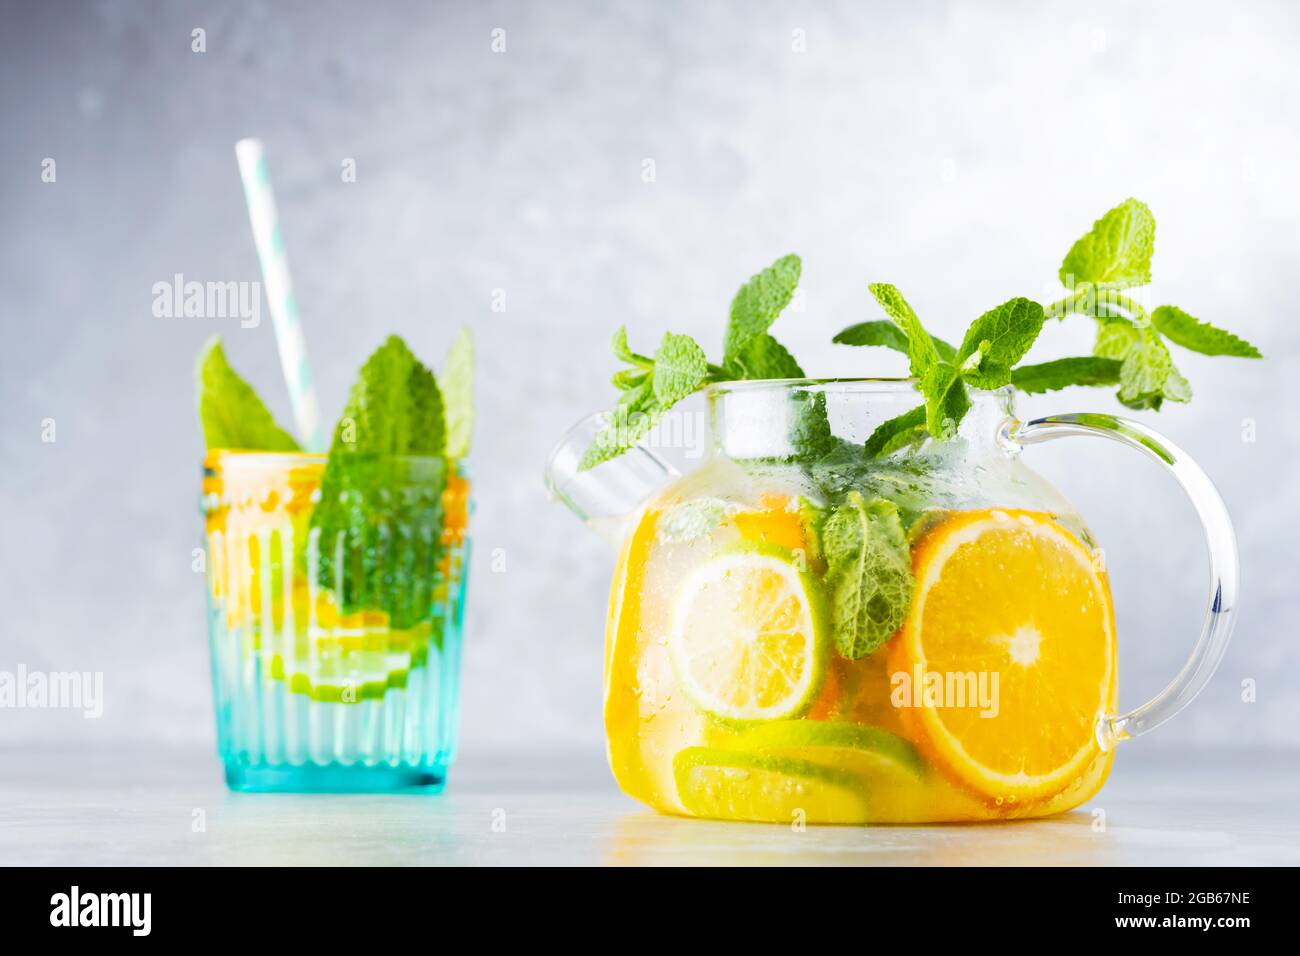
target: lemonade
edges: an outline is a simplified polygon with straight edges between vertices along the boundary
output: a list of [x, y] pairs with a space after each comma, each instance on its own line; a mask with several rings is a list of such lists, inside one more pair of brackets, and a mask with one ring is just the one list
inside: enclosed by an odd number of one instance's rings
[[[1115, 641], [1109, 587], [1075, 514], [1008, 460], [1005, 483], [1023, 488], [1012, 500], [1050, 501], [1057, 510], [991, 506], [976, 496], [954, 508], [953, 497], [972, 494], [956, 479], [981, 453], [958, 466], [934, 462], [927, 487], [936, 507], [921, 507], [919, 485], [907, 493], [912, 511], [904, 539], [914, 584], [900, 610], [904, 623], [876, 648], [858, 654], [852, 618], [836, 612], [836, 578], [823, 553], [826, 515], [897, 477], [893, 469], [866, 464], [847, 490], [822, 491], [807, 467], [716, 458], [649, 501], [634, 518], [616, 567], [607, 632], [605, 721], [611, 767], [626, 793], [665, 812], [729, 819], [847, 823], [993, 819], [1059, 812], [1086, 800], [1102, 786], [1112, 758], [1099, 744], [1097, 723], [1116, 706]], [[878, 604], [855, 610], [889, 617], [891, 584], [877, 568]], [[991, 454], [980, 465], [987, 471], [999, 466]]]
[[200, 364], [200, 414], [209, 448], [204, 464], [203, 491], [210, 639], [218, 744], [229, 786], [238, 790], [435, 791], [443, 786], [454, 749], [468, 541], [469, 484], [464, 461], [468, 440], [469, 340], [463, 339], [450, 358], [440, 384], [399, 339], [390, 338], [362, 368], [328, 454], [303, 452], [226, 362], [219, 343], [208, 345]]

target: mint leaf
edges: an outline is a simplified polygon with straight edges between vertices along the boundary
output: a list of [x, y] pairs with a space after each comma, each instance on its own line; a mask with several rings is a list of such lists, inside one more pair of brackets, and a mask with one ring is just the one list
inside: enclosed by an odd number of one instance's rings
[[1111, 288], [1124, 288], [1150, 282], [1150, 261], [1153, 253], [1155, 222], [1150, 209], [1140, 201], [1130, 198], [1108, 212], [1094, 224], [1089, 233], [1077, 240], [1065, 257], [1059, 273], [1062, 283], [1071, 288], [1081, 281]]
[[[857, 346], [880, 346], [890, 348], [905, 355], [908, 354], [908, 337], [893, 321], [874, 320], [853, 325], [844, 329], [833, 338], [833, 343]], [[930, 335], [939, 358], [950, 361], [956, 355], [956, 348], [936, 336]]]
[[474, 354], [472, 337], [468, 328], [462, 328], [446, 355], [442, 375], [437, 379], [443, 397], [446, 428], [446, 457], [459, 460], [468, 454], [471, 440], [473, 421], [473, 388]]
[[629, 348], [625, 329], [620, 327], [612, 340], [615, 355], [633, 366], [614, 374], [613, 383], [622, 393], [617, 404], [579, 462], [579, 471], [587, 470], [624, 452], [645, 436], [666, 410], [710, 381], [721, 371], [710, 366], [701, 347], [689, 336], [670, 332], [666, 333], [654, 358], [635, 353]]
[[822, 527], [821, 547], [827, 566], [825, 580], [830, 593], [835, 642], [841, 655], [851, 660], [861, 659], [879, 647], [903, 624], [910, 601], [913, 584], [910, 555], [897, 506], [885, 499], [875, 497], [868, 504], [857, 491], [850, 491], [845, 502], [833, 510]]
[[899, 326], [892, 321], [874, 320], [853, 325], [842, 330], [833, 337], [833, 343], [857, 346], [883, 346], [908, 355], [908, 338]]
[[1168, 350], [1158, 332], [1150, 327], [1138, 327], [1123, 321], [1101, 321], [1094, 352], [1099, 357], [1121, 361], [1117, 399], [1129, 408], [1159, 410], [1164, 400], [1187, 402], [1191, 396], [1190, 386], [1174, 365]]
[[753, 276], [738, 291], [731, 304], [729, 321], [724, 340], [724, 367], [743, 360], [750, 342], [765, 333], [778, 316], [789, 303], [800, 280], [801, 262], [797, 255], [787, 255]]
[[626, 326], [620, 326], [613, 335], [612, 348], [616, 358], [630, 365], [648, 368], [653, 364], [653, 359], [632, 351], [628, 344]]
[[748, 341], [728, 363], [726, 369], [731, 377], [745, 380], [799, 378], [804, 377], [804, 372], [798, 363], [784, 346], [768, 333], [762, 333]]
[[1160, 306], [1155, 309], [1151, 316], [1152, 323], [1166, 338], [1187, 349], [1211, 356], [1219, 355], [1252, 358], [1263, 358], [1257, 348], [1238, 336], [1197, 319], [1175, 306]]
[[1099, 322], [1098, 333], [1094, 346], [1094, 355], [1123, 361], [1138, 342], [1140, 335], [1137, 327], [1124, 320], [1104, 320]]
[[693, 393], [708, 380], [709, 364], [702, 348], [690, 336], [668, 332], [664, 336], [660, 346], [655, 355], [652, 380], [655, 399], [661, 407], [668, 408]]
[[[1045, 319], [1042, 305], [1025, 298], [1014, 298], [983, 314], [971, 324], [958, 351], [956, 364], [963, 368], [963, 376], [968, 383], [983, 389], [1001, 388], [1011, 381], [1012, 368], [1030, 348], [1041, 331]], [[967, 370], [966, 363], [978, 354], [978, 364]]]
[[310, 525], [318, 555], [318, 583], [335, 591], [345, 613], [366, 608], [388, 612], [392, 628], [407, 628], [432, 615], [432, 589], [439, 555], [442, 520], [441, 490], [445, 482], [445, 417], [442, 396], [434, 374], [417, 360], [400, 338], [391, 336], [363, 365], [335, 431], [320, 488], [320, 501], [312, 513]]
[[927, 410], [925, 405], [921, 405], [886, 421], [875, 428], [864, 445], [864, 452], [871, 457], [884, 456], [906, 446], [918, 443], [927, 436]]
[[958, 380], [959, 369], [951, 359], [941, 358], [935, 341], [925, 330], [915, 313], [895, 286], [887, 284], [871, 284], [869, 289], [906, 338], [910, 372], [925, 400], [927, 412], [927, 427], [935, 438], [946, 438], [952, 434], [969, 404], [964, 389]]
[[441, 393], [431, 371], [419, 362], [400, 337], [390, 336], [368, 359], [359, 373], [334, 434], [330, 450], [331, 455], [433, 456], [443, 454], [445, 437]]
[[410, 374], [408, 385], [410, 405], [409, 419], [410, 423], [405, 452], [394, 453], [430, 457], [443, 455], [446, 447], [446, 415], [440, 388], [433, 372], [416, 360]]
[[206, 446], [210, 449], [216, 448], [261, 451], [299, 451], [299, 446], [291, 435], [275, 423], [273, 416], [251, 386], [232, 369], [227, 360], [220, 339], [215, 336], [204, 345], [196, 366], [197, 404]]
[[1011, 384], [1028, 393], [1042, 393], [1072, 386], [1093, 386], [1117, 384], [1120, 379], [1121, 361], [1111, 358], [1083, 356], [1060, 359], [1044, 363], [1015, 367], [1011, 373]]
[[1182, 402], [1190, 400], [1190, 386], [1174, 366], [1167, 348], [1157, 333], [1148, 329], [1142, 329], [1136, 343], [1122, 362], [1118, 400], [1128, 407], [1137, 409], [1148, 408], [1158, 411], [1164, 399]]
[[963, 380], [958, 376], [951, 384], [941, 399], [938, 407], [940, 426], [939, 432], [930, 432], [940, 438], [952, 437], [972, 405]]
[[924, 382], [939, 359], [938, 351], [933, 340], [924, 329], [914, 311], [895, 286], [885, 283], [869, 284], [869, 290], [905, 337], [911, 375], [920, 383]]
[[[631, 350], [625, 328], [619, 327], [612, 340], [615, 356], [630, 367], [615, 373], [611, 380], [622, 396], [579, 463], [579, 470], [586, 470], [623, 453], [648, 432], [667, 409], [710, 382], [744, 379], [804, 378], [804, 372], [788, 350], [766, 331], [791, 299], [799, 281], [801, 265], [798, 256], [787, 255], [749, 279], [733, 299], [725, 338], [723, 366], [711, 365], [701, 347], [688, 336], [667, 332], [653, 359]], [[803, 447], [811, 452], [823, 442], [822, 432], [830, 433], [823, 404], [810, 403], [800, 414], [799, 428], [807, 435]]]
[[622, 454], [634, 445], [649, 432], [664, 410], [655, 399], [652, 384], [648, 379], [637, 387], [624, 393], [615, 407], [608, 415], [604, 424], [584, 453], [578, 467], [580, 471], [585, 471]]
[[927, 428], [932, 436], [941, 439], [951, 438], [955, 433], [956, 429], [969, 406], [969, 401], [960, 378], [960, 370], [950, 362], [941, 361], [932, 367], [929, 373], [920, 383], [919, 387], [925, 400], [927, 415]]
[[791, 390], [790, 397], [795, 406], [794, 420], [790, 428], [790, 441], [796, 458], [803, 460], [816, 460], [827, 454], [834, 448], [836, 441], [832, 432], [827, 411], [825, 392], [818, 391]]

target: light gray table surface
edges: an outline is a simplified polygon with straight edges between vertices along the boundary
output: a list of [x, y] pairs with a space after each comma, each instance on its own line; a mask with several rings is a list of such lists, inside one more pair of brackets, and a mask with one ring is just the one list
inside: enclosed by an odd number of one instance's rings
[[867, 864], [890, 865], [1300, 865], [1300, 755], [1294, 752], [1248, 751], [1174, 754], [1130, 748], [1121, 754], [1106, 789], [1081, 809], [1052, 819], [1004, 824], [850, 828], [715, 823], [659, 816], [618, 793], [599, 753], [558, 755], [468, 753], [453, 766], [447, 791], [436, 796], [247, 795], [225, 790], [216, 758], [203, 747], [56, 749], [32, 747], [0, 751], [0, 865], [439, 865]]

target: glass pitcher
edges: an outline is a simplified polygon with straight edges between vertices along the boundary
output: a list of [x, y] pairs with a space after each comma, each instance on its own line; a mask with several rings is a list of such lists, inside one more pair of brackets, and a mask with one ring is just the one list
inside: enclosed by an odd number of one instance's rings
[[[750, 381], [713, 385], [706, 391], [708, 448], [697, 467], [682, 475], [643, 444], [586, 472], [577, 463], [606, 420], [593, 415], [575, 426], [550, 456], [548, 489], [589, 526], [620, 544], [606, 624], [604, 714], [609, 763], [624, 793], [663, 812], [709, 818], [794, 823], [879, 823], [1008, 819], [1058, 814], [1089, 800], [1105, 782], [1117, 743], [1151, 730], [1185, 707], [1208, 681], [1225, 652], [1235, 614], [1239, 575], [1235, 536], [1222, 499], [1202, 470], [1176, 446], [1142, 424], [1102, 414], [1060, 414], [1021, 424], [1014, 416], [1011, 390], [980, 393], [951, 440], [873, 441], [877, 427], [914, 407], [919, 399], [910, 380]], [[1110, 437], [1165, 465], [1193, 501], [1208, 539], [1211, 577], [1206, 619], [1187, 665], [1156, 698], [1128, 713], [1117, 714], [1116, 640], [1111, 596], [1101, 551], [1076, 508], [1022, 461], [1023, 447], [1076, 434]]]

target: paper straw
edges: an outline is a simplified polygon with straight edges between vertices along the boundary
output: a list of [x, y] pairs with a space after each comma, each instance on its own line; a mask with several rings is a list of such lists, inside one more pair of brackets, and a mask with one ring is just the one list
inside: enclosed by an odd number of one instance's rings
[[290, 275], [269, 175], [264, 146], [260, 140], [250, 138], [237, 141], [235, 148], [257, 251], [263, 276], [284, 377], [287, 383], [300, 440], [307, 451], [325, 451], [325, 446], [317, 398], [306, 352], [305, 340]]

